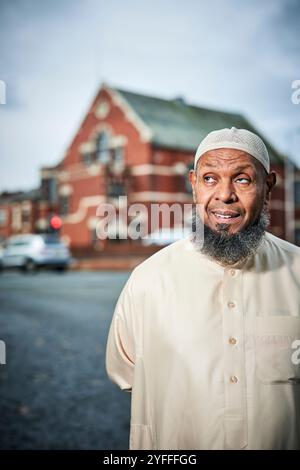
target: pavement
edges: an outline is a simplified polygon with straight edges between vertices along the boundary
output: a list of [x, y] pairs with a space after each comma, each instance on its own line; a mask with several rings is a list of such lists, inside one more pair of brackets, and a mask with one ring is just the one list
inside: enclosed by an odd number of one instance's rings
[[116, 301], [123, 286], [129, 276], [129, 272], [88, 272], [84, 271], [61, 273], [43, 271], [38, 273], [26, 274], [15, 272], [5, 272], [0, 275], [0, 339], [6, 343], [6, 364], [0, 364], [0, 449], [128, 449], [130, 413], [130, 394], [123, 392], [107, 378], [105, 367], [105, 350], [108, 331]]
[[149, 256], [126, 256], [122, 257], [102, 257], [80, 258], [74, 259], [70, 266], [70, 270], [75, 271], [80, 271], [84, 270], [93, 271], [104, 271], [108, 270], [115, 271], [131, 271], [138, 265], [145, 260]]

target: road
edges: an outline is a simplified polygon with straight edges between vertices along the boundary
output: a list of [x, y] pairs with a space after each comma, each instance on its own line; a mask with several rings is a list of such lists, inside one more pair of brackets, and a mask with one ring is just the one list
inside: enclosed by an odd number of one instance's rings
[[115, 303], [130, 273], [96, 272], [70, 272], [66, 274], [47, 272], [26, 275], [15, 272], [6, 272], [0, 275], [0, 339], [6, 342], [6, 364], [0, 365], [0, 449], [127, 449], [129, 436], [130, 394], [123, 392], [107, 378], [105, 370], [105, 350], [108, 331]]

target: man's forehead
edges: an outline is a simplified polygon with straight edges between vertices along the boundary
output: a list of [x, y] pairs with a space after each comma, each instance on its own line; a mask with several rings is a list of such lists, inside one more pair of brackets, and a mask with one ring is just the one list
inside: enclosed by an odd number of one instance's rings
[[214, 168], [220, 168], [218, 167], [226, 168], [230, 168], [234, 167], [242, 169], [249, 168], [256, 170], [258, 167], [259, 162], [256, 161], [256, 159], [246, 152], [234, 149], [229, 149], [219, 149], [207, 151], [205, 154], [203, 154], [199, 160], [199, 168], [205, 168], [203, 167]]

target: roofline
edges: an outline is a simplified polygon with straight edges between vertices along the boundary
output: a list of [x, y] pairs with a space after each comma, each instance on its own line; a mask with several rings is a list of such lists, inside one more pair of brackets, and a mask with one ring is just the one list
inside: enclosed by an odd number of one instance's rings
[[[286, 158], [297, 167], [295, 163], [290, 157], [285, 155], [281, 152], [267, 139], [263, 133], [259, 132], [255, 125], [253, 125], [246, 115], [241, 112], [234, 111], [220, 110], [216, 108], [210, 107], [198, 106], [197, 104], [189, 103], [184, 101], [183, 105], [199, 110], [203, 110], [203, 111], [222, 114], [228, 116], [233, 116], [243, 120], [252, 130], [254, 132], [259, 134], [264, 142], [269, 148], [277, 159], [279, 164], [284, 165], [285, 160]], [[165, 146], [161, 144], [157, 144], [151, 130], [147, 125], [137, 114], [132, 108], [125, 98], [122, 96], [122, 92], [127, 93], [131, 93], [138, 96], [142, 96], [149, 98], [156, 99], [168, 103], [171, 101], [176, 101], [176, 98], [172, 99], [169, 99], [159, 96], [132, 91], [127, 89], [115, 88], [103, 83], [103, 87], [119, 96], [126, 106], [130, 108], [139, 121], [140, 121], [150, 134], [152, 136], [147, 140], [151, 142], [154, 147], [157, 147], [173, 149], [177, 148], [187, 152], [192, 151], [184, 146], [179, 146], [174, 147], [170, 146]]]
[[110, 96], [114, 103], [121, 108], [125, 115], [128, 121], [132, 123], [139, 133], [143, 142], [151, 142], [153, 135], [152, 131], [149, 127], [141, 118], [135, 111], [133, 108], [124, 97], [121, 92], [105, 83], [103, 83], [101, 89], [107, 92]]
[[[178, 102], [178, 97], [171, 98], [167, 98], [154, 94], [150, 94], [133, 91], [129, 89], [122, 88], [116, 87], [110, 87], [107, 83], [103, 83], [103, 86], [106, 86], [120, 93], [128, 93], [139, 96], [156, 100], [163, 101], [167, 103], [174, 102]], [[209, 106], [198, 105], [185, 100], [184, 97], [182, 104], [191, 108], [197, 108], [195, 109], [211, 112], [216, 112], [220, 114], [229, 115], [237, 117], [245, 118], [241, 111], [236, 110], [230, 111], [222, 111], [218, 108], [213, 107]]]

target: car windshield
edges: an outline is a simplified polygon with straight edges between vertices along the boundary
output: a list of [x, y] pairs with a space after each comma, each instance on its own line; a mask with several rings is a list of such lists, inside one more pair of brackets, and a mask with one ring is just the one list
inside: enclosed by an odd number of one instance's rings
[[57, 244], [63, 244], [63, 243], [59, 238], [58, 236], [54, 235], [45, 235], [44, 234], [43, 239], [46, 245]]
[[9, 246], [28, 246], [31, 242], [31, 240], [27, 239], [22, 239], [18, 240], [13, 240], [9, 242]]

